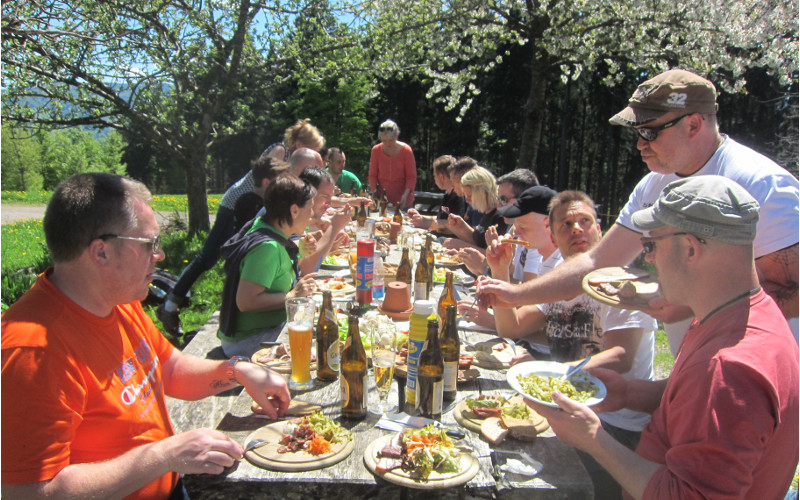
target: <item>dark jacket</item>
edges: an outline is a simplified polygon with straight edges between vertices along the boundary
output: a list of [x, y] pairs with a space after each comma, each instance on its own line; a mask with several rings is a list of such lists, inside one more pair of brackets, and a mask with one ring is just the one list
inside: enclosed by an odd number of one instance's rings
[[249, 233], [255, 219], [246, 224], [221, 247], [221, 255], [225, 260], [224, 269], [226, 276], [223, 289], [220, 313], [220, 330], [228, 335], [232, 336], [236, 330], [236, 322], [239, 310], [236, 304], [236, 296], [240, 279], [240, 269], [242, 261], [247, 254], [259, 244], [270, 241], [276, 241], [284, 247], [291, 258], [296, 277], [299, 276], [298, 260], [299, 248], [293, 243], [279, 234], [267, 228], [259, 228]]

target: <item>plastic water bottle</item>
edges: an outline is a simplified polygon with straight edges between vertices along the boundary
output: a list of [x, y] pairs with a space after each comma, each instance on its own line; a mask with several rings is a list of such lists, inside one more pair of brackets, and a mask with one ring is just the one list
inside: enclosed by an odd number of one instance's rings
[[379, 252], [376, 252], [374, 260], [373, 283], [373, 300], [382, 300], [385, 295], [385, 273], [382, 258]]

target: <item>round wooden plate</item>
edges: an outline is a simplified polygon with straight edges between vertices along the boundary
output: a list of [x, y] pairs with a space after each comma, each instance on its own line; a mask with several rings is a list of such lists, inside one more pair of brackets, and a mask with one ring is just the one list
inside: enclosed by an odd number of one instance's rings
[[[460, 401], [453, 410], [453, 414], [458, 424], [467, 429], [471, 430], [480, 434], [481, 432], [481, 424], [486, 419], [477, 418], [469, 409], [465, 400]], [[546, 419], [531, 409], [528, 410], [534, 413], [535, 427], [539, 434], [550, 428]]]
[[305, 451], [278, 453], [277, 449], [280, 445], [280, 440], [283, 436], [283, 429], [287, 424], [286, 420], [270, 424], [255, 431], [248, 436], [244, 443], [248, 443], [254, 439], [267, 439], [270, 443], [254, 450], [249, 451], [244, 455], [250, 462], [257, 466], [273, 470], [294, 472], [314, 470], [326, 467], [339, 462], [351, 454], [354, 448], [354, 442], [351, 437], [346, 443], [331, 444], [332, 452], [321, 455], [313, 455]]
[[[582, 281], [582, 288], [589, 296], [603, 303], [614, 307], [633, 310], [648, 309], [650, 300], [660, 295], [660, 290], [657, 282], [657, 278], [651, 275], [646, 271], [634, 268], [609, 267], [595, 270], [587, 274]], [[617, 295], [607, 295], [598, 284], [589, 283], [599, 279], [605, 282], [631, 280], [636, 284], [644, 284], [648, 289], [648, 293], [638, 294], [631, 298], [622, 298]], [[620, 276], [621, 280], [614, 280], [613, 276]]]
[[375, 475], [384, 479], [388, 482], [398, 485], [418, 489], [443, 489], [463, 485], [476, 476], [479, 470], [479, 461], [470, 453], [461, 451], [461, 472], [440, 474], [433, 471], [428, 478], [424, 480], [414, 479], [399, 468], [385, 473], [377, 472], [377, 453], [387, 445], [393, 439], [395, 435], [387, 435], [379, 438], [368, 445], [364, 453], [364, 462], [368, 469]]

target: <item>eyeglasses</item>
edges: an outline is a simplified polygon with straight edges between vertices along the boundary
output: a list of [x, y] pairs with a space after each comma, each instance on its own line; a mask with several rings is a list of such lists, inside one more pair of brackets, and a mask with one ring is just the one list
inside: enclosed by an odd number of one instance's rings
[[380, 133], [381, 132], [393, 132], [394, 130], [394, 128], [390, 126], [383, 126], [379, 128]]
[[517, 197], [513, 197], [499, 196], [498, 199], [502, 205], [507, 205], [513, 201], [517, 199]]
[[685, 117], [690, 115], [688, 114], [679, 117], [666, 123], [656, 127], [646, 128], [636, 128], [634, 129], [641, 138], [649, 142], [655, 141], [658, 136], [659, 132], [675, 125]]
[[692, 235], [702, 244], [707, 243], [701, 238], [696, 236], [691, 233], [685, 232], [677, 232], [653, 237], [644, 237], [640, 238], [641, 243], [645, 253], [650, 254], [655, 251], [656, 242], [670, 237], [686, 235]]
[[152, 238], [134, 237], [125, 236], [113, 234], [105, 234], [98, 237], [104, 240], [112, 238], [122, 239], [141, 242], [150, 244], [152, 248], [151, 249], [153, 254], [157, 254], [161, 247], [161, 239], [160, 234]]

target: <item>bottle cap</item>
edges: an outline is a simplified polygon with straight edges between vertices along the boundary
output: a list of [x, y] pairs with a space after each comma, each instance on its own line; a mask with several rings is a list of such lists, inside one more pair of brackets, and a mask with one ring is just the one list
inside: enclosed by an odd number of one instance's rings
[[434, 301], [421, 299], [414, 302], [414, 306], [413, 313], [415, 314], [427, 316], [433, 314], [434, 310]]

